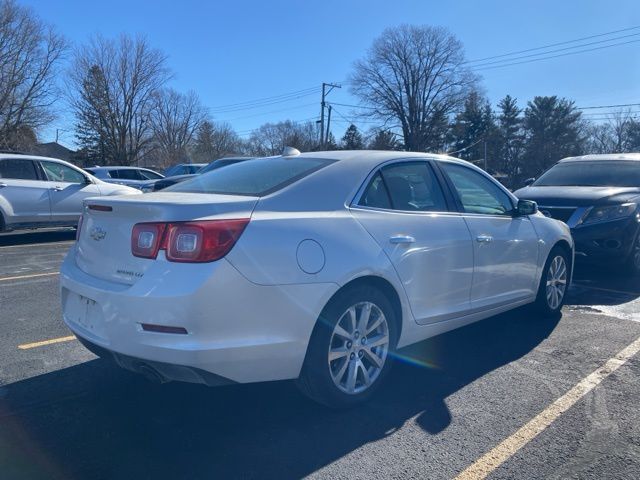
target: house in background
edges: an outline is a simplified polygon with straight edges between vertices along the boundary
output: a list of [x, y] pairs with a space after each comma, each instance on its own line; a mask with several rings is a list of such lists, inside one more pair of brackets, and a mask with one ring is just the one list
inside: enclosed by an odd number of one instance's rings
[[77, 152], [66, 147], [56, 142], [49, 142], [47, 143], [42, 143], [38, 144], [33, 147], [33, 153], [37, 155], [64, 160], [72, 163], [76, 163], [77, 157]]

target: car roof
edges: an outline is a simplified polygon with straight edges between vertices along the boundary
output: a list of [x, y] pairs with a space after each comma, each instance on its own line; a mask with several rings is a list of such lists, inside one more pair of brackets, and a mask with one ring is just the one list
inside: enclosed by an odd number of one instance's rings
[[365, 168], [371, 169], [380, 164], [397, 159], [429, 159], [447, 161], [473, 166], [472, 163], [444, 154], [427, 153], [423, 152], [399, 151], [354, 150], [348, 150], [344, 151], [306, 152], [290, 157], [292, 158], [315, 158], [331, 160], [335, 162], [343, 162], [353, 164], [358, 164]]
[[35, 155], [16, 153], [0, 153], [0, 159], [10, 158], [13, 159], [17, 159], [43, 161], [51, 161], [65, 164], [69, 164], [74, 165], [69, 162], [60, 159]]
[[127, 166], [96, 166], [94, 167], [88, 167], [85, 169], [90, 170], [149, 170], [154, 171], [150, 169], [145, 167]]
[[564, 158], [557, 163], [566, 163], [578, 161], [605, 161], [612, 160], [635, 161], [640, 161], [640, 153], [613, 153], [609, 154], [594, 154], [570, 157]]

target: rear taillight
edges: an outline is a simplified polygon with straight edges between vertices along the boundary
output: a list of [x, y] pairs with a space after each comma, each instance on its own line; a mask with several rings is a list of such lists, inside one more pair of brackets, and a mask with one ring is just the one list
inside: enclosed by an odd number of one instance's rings
[[83, 222], [83, 218], [82, 214], [79, 218], [78, 223], [76, 229], [76, 235], [75, 239], [77, 243], [78, 242], [80, 238], [81, 230]]
[[131, 250], [133, 255], [138, 257], [155, 259], [161, 247], [167, 224], [163, 223], [141, 223], [134, 225], [131, 240]]
[[217, 220], [171, 223], [145, 223], [134, 225], [131, 242], [132, 246], [132, 253], [136, 256], [146, 258], [156, 258], [158, 251], [162, 249], [166, 251], [166, 259], [173, 262], [209, 262], [217, 260], [225, 256], [232, 248], [248, 223], [250, 219], [233, 219], [229, 220]]

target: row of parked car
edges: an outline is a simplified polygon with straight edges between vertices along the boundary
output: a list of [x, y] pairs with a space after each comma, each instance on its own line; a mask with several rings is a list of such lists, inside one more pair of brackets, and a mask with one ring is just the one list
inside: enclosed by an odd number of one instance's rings
[[248, 159], [244, 157], [219, 159], [209, 164], [178, 164], [168, 169], [164, 175], [147, 168], [121, 166], [93, 167], [82, 169], [68, 162], [58, 159], [13, 153], [0, 153], [0, 232], [7, 230], [76, 226], [82, 209], [83, 200], [90, 197], [137, 194], [161, 190], [170, 186], [211, 170]]

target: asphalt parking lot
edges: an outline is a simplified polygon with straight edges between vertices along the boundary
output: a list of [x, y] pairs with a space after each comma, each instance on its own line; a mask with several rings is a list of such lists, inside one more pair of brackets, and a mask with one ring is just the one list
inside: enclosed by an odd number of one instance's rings
[[[640, 422], [636, 421], [640, 405], [640, 359], [633, 347], [640, 334], [640, 279], [625, 278], [613, 272], [579, 268], [561, 319], [541, 319], [527, 309], [519, 309], [440, 336], [400, 351], [392, 376], [372, 402], [353, 410], [336, 412], [319, 406], [302, 397], [290, 381], [216, 388], [178, 383], [155, 385], [90, 354], [71, 335], [60, 318], [57, 269], [74, 238], [74, 230], [15, 233], [0, 236], [0, 479], [224, 478], [456, 478], [558, 478], [640, 478]], [[590, 374], [598, 372], [597, 383]], [[623, 349], [626, 353], [611, 361]]]

